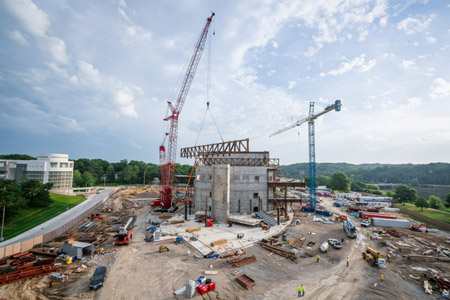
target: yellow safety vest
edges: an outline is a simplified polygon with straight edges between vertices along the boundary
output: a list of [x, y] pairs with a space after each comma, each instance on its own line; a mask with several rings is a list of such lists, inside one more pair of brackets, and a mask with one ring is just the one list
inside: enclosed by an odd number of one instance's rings
[[303, 293], [305, 291], [305, 287], [303, 285], [302, 289]]
[[301, 287], [299, 285], [297, 288], [298, 292], [302, 291], [301, 290]]

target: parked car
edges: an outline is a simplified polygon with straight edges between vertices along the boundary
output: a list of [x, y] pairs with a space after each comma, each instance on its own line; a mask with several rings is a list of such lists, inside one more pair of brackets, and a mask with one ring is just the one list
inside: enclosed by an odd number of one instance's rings
[[361, 226], [365, 227], [369, 227], [370, 226], [370, 222], [368, 220], [364, 220], [361, 222]]
[[333, 248], [337, 249], [341, 249], [342, 248], [342, 244], [336, 239], [334, 239], [330, 238], [329, 240], [328, 238], [328, 242]]
[[90, 288], [91, 290], [95, 290], [101, 287], [103, 284], [106, 274], [106, 267], [104, 266], [100, 266], [98, 267], [97, 267], [90, 281]]

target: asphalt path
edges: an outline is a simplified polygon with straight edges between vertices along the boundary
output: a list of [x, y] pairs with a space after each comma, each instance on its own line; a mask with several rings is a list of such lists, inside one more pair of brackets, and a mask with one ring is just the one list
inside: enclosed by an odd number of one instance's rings
[[74, 219], [72, 218], [81, 214], [101, 201], [108, 196], [114, 191], [115, 187], [107, 187], [106, 189], [97, 194], [90, 196], [84, 201], [78, 205], [43, 223], [15, 237], [0, 243], [0, 247], [2, 247], [19, 242], [28, 240], [37, 236], [45, 234], [52, 231], [57, 228], [63, 225], [69, 220]]

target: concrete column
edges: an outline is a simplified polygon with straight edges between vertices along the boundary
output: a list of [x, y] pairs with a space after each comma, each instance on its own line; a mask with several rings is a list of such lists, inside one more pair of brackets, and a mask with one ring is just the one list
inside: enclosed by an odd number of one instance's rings
[[227, 221], [227, 217], [229, 213], [230, 197], [230, 165], [214, 165], [213, 168], [212, 188], [211, 209], [212, 215], [217, 222], [225, 223]]

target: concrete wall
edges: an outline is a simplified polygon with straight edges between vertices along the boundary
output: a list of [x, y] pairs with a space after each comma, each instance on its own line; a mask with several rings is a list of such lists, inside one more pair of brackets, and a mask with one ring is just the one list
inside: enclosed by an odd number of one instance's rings
[[[267, 167], [229, 166], [230, 184], [230, 190], [229, 213], [250, 213], [256, 210], [272, 210], [272, 204], [268, 204], [268, 171], [272, 174]], [[213, 196], [214, 168], [221, 165], [213, 166], [196, 166], [196, 179], [194, 185], [195, 193], [194, 203], [196, 211], [204, 211], [206, 206], [208, 211], [212, 210], [211, 203], [211, 199]], [[250, 153], [236, 154], [230, 155], [230, 157], [253, 158], [269, 158], [269, 152], [251, 152]]]
[[214, 165], [213, 168], [212, 192], [212, 210], [211, 208], [212, 215], [217, 222], [225, 223], [227, 219], [229, 213], [230, 195], [230, 165]]

